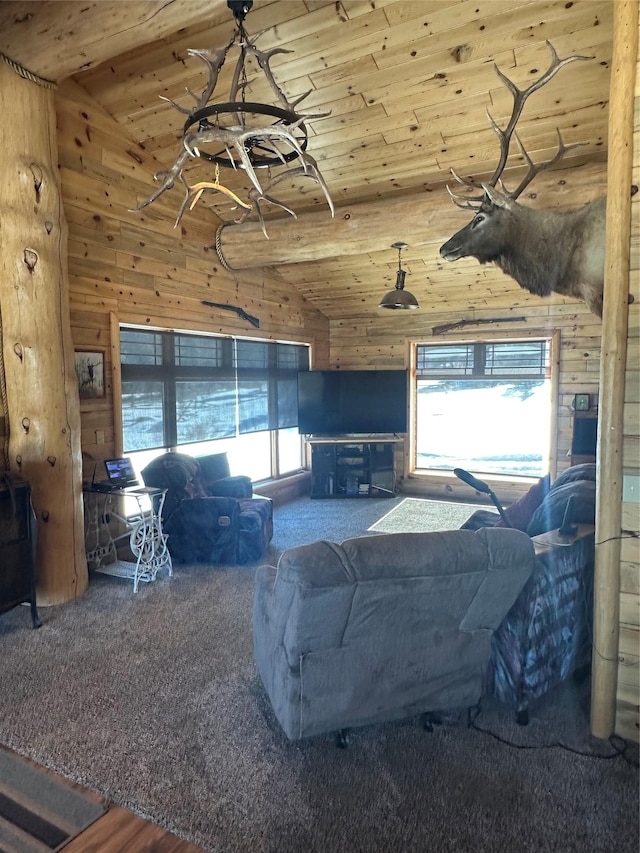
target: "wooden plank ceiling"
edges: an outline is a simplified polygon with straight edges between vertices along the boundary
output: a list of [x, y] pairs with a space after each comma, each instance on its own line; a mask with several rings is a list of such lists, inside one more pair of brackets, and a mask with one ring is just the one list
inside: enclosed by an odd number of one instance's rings
[[[472, 259], [449, 264], [439, 259], [438, 246], [469, 219], [467, 212], [455, 210], [445, 190], [450, 168], [479, 180], [492, 174], [500, 151], [485, 111], [503, 126], [511, 113], [512, 97], [495, 74], [494, 61], [521, 89], [549, 66], [549, 52], [544, 40], [550, 40], [561, 57], [581, 53], [595, 58], [570, 64], [527, 102], [517, 130], [534, 161], [551, 158], [557, 145], [556, 128], [561, 129], [565, 143], [584, 143], [565, 157], [563, 169], [606, 160], [613, 6], [611, 0], [414, 0], [340, 0], [256, 0], [244, 23], [250, 35], [264, 31], [257, 44], [263, 51], [279, 46], [291, 52], [274, 55], [271, 64], [276, 80], [290, 100], [309, 91], [299, 111], [331, 114], [309, 122], [309, 152], [317, 161], [339, 215], [342, 209], [363, 202], [375, 202], [383, 219], [387, 200], [404, 196], [421, 197], [429, 214], [429, 228], [419, 245], [410, 245], [403, 255], [407, 287], [426, 305], [445, 302], [453, 290], [473, 292], [473, 282], [490, 279], [501, 292], [512, 290], [516, 299], [523, 294], [515, 283], [492, 267], [481, 267]], [[76, 81], [166, 168], [172, 165], [181, 149], [181, 132], [185, 116], [159, 97], [171, 98], [190, 110], [194, 102], [185, 89], [201, 93], [207, 78], [202, 61], [187, 55], [187, 48], [220, 48], [232, 38], [233, 15], [218, 3], [206, 25], [194, 25], [76, 75]], [[397, 251], [366, 251], [366, 239], [360, 234], [361, 249], [353, 255], [337, 242], [333, 257], [279, 266], [275, 271], [333, 320], [377, 313], [377, 301], [395, 282]], [[330, 216], [321, 188], [311, 180], [284, 181], [274, 194], [299, 214], [309, 212]], [[250, 66], [246, 100], [275, 103], [274, 96], [260, 70]], [[224, 193], [207, 193], [199, 203], [209, 205], [224, 222], [239, 216]], [[232, 53], [220, 73], [213, 100], [227, 100], [236, 52]], [[242, 196], [249, 186], [245, 174], [226, 170], [220, 181]], [[602, 180], [597, 187], [582, 186], [563, 203], [581, 204], [603, 192]], [[394, 215], [388, 223], [388, 244], [405, 239], [403, 217]], [[189, 183], [213, 178], [212, 169], [197, 161], [188, 176]], [[541, 174], [521, 201], [545, 206], [535, 188], [545, 185]], [[515, 151], [505, 172], [506, 183], [522, 170], [522, 157]], [[177, 211], [184, 193], [178, 186], [167, 195]], [[246, 252], [260, 253], [260, 242], [254, 238]], [[283, 211], [275, 208], [266, 216], [284, 217]]]

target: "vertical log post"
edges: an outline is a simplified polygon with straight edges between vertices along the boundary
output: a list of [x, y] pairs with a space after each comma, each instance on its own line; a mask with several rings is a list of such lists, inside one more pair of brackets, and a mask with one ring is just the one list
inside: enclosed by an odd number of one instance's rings
[[66, 602], [84, 593], [89, 582], [84, 547], [79, 406], [70, 326], [67, 260], [67, 228], [62, 205], [58, 166], [56, 121], [53, 90], [23, 77], [0, 61], [0, 136], [2, 155], [0, 162], [0, 308], [6, 399], [10, 415], [8, 451], [10, 470], [30, 481], [37, 524], [38, 604], [52, 604]]
[[614, 5], [614, 39], [610, 89], [606, 243], [606, 252], [600, 381], [598, 447], [597, 452], [596, 549], [592, 675], [591, 729], [594, 736], [606, 739], [614, 732], [618, 664], [621, 530], [623, 415], [628, 325], [628, 301], [630, 257], [631, 187], [633, 143], [633, 104], [638, 42], [638, 4], [636, 0], [619, 0]]

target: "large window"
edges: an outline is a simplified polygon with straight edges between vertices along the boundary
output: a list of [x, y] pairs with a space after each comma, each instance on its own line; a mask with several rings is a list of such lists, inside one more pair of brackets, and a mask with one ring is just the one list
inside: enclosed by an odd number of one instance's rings
[[523, 341], [463, 343], [447, 345], [417, 344], [415, 353], [416, 373], [416, 417], [415, 468], [446, 470], [461, 467], [475, 473], [538, 477], [548, 471], [551, 425], [550, 340], [528, 340]]
[[151, 456], [170, 448], [197, 455], [225, 450], [228, 454], [232, 471], [247, 474], [255, 481], [284, 474], [302, 468], [302, 443], [297, 431], [297, 372], [309, 368], [308, 346], [302, 345], [157, 331], [122, 327], [120, 333], [122, 385], [123, 450], [143, 467]]

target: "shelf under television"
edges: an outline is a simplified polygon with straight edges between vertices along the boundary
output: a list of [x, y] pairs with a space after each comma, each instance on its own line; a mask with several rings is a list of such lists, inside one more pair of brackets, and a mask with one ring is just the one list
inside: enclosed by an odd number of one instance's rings
[[305, 440], [312, 444], [317, 443], [337, 444], [340, 443], [350, 444], [377, 443], [399, 443], [405, 440], [403, 435], [393, 434], [377, 434], [357, 434], [345, 436], [327, 436], [315, 435], [305, 436]]

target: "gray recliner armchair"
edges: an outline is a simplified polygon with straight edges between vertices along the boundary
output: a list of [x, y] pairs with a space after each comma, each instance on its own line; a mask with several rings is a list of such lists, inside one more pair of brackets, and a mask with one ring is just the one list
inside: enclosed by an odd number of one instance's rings
[[528, 536], [519, 530], [490, 528], [477, 531], [385, 534], [348, 540], [340, 545], [322, 540], [283, 552], [276, 567], [263, 565], [257, 570], [253, 612], [254, 653], [258, 670], [281, 727], [290, 740], [432, 712], [469, 707], [479, 703], [493, 635], [512, 605], [534, 568], [534, 548]]

